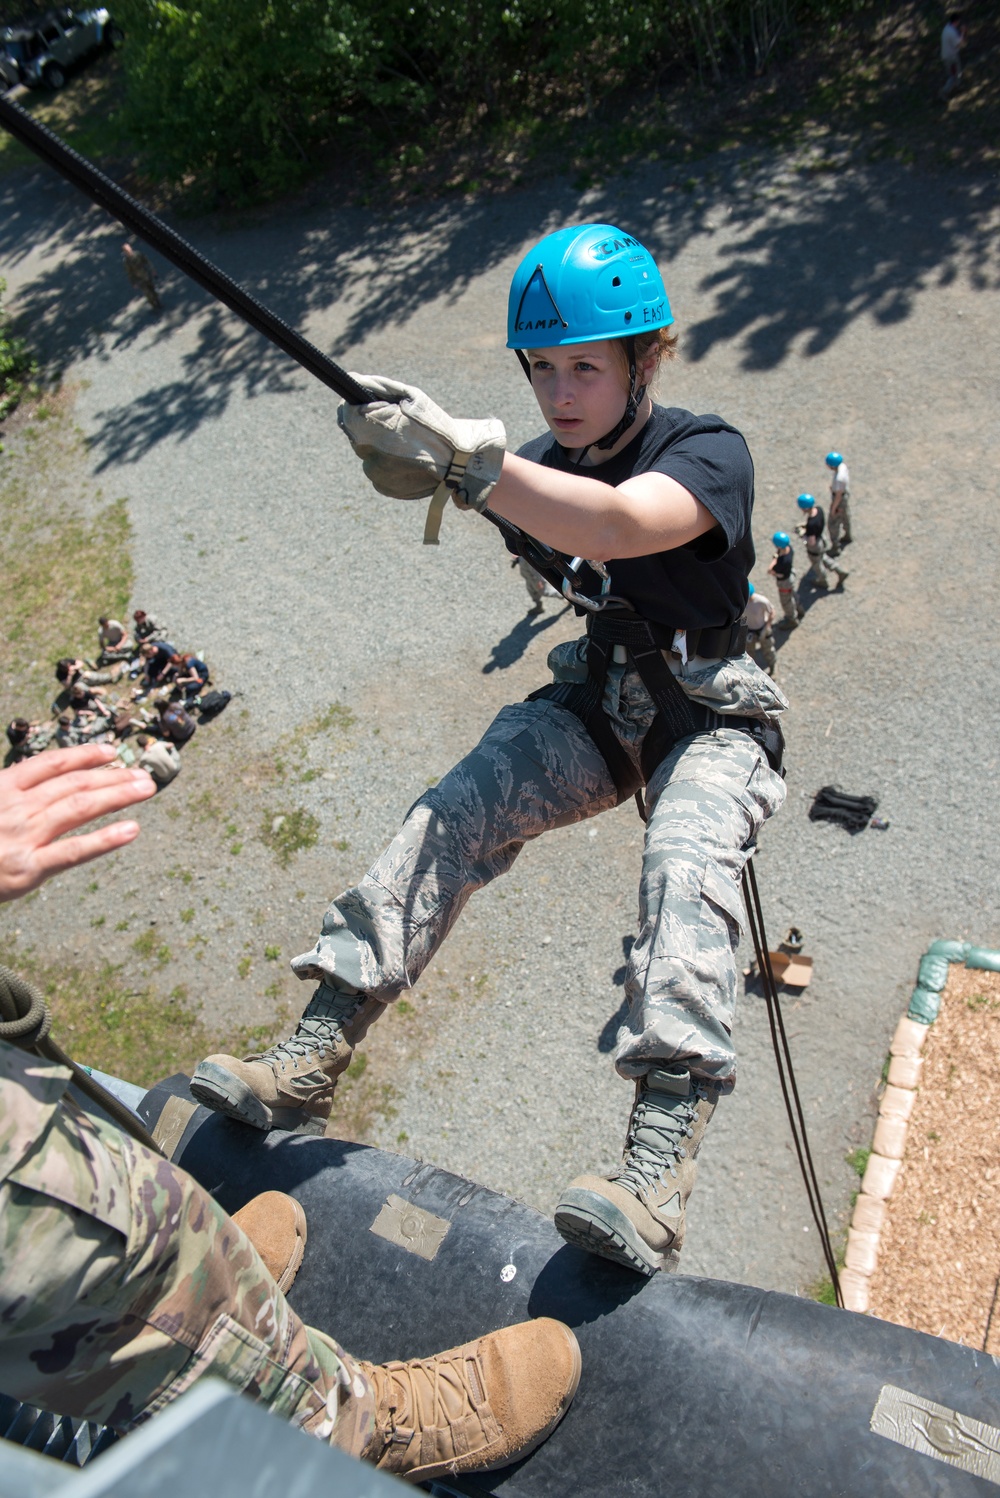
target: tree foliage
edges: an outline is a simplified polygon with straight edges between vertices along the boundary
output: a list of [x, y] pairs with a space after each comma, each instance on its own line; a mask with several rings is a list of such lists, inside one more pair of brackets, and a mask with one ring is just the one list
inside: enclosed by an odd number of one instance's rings
[[728, 66], [761, 71], [804, 16], [822, 9], [853, 9], [854, 0], [376, 0], [163, 0], [115, 0], [128, 37], [126, 126], [156, 176], [177, 183], [194, 176], [235, 200], [286, 187], [306, 167], [313, 149], [346, 125], [370, 122], [399, 139], [423, 134], [436, 118], [537, 112], [578, 99], [587, 105], [617, 85], [643, 86], [650, 71], [679, 59], [716, 82]]
[[[24, 339], [16, 336], [11, 332], [7, 315], [0, 306], [0, 420], [4, 419], [17, 405], [24, 391], [26, 384], [36, 372], [36, 363]], [[0, 277], [0, 299], [6, 289], [6, 282]]]

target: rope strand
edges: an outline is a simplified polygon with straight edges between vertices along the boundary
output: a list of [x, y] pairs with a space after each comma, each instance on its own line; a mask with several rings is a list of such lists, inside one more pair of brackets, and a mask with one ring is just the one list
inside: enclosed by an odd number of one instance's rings
[[743, 892], [753, 944], [763, 987], [773, 1048], [786, 1111], [811, 1213], [819, 1235], [822, 1250], [838, 1306], [844, 1305], [837, 1264], [808, 1139], [806, 1125], [769, 953], [758, 887], [751, 857], [747, 862], [743, 874]]

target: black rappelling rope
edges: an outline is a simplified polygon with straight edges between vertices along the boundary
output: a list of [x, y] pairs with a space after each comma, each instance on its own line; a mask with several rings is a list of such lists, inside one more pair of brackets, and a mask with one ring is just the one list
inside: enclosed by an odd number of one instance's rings
[[[360, 406], [373, 398], [352, 376], [233, 280], [128, 193], [19, 106], [0, 95], [0, 124], [92, 201], [137, 234], [185, 274], [191, 278], [348, 403]], [[558, 555], [487, 508], [482, 512], [546, 578], [560, 588], [564, 574], [548, 564]]]
[[808, 1139], [805, 1121], [768, 948], [762, 910], [752, 857], [747, 861], [743, 874], [743, 894], [766, 1004], [771, 1036], [783, 1098], [812, 1216], [817, 1229], [838, 1307], [844, 1305], [835, 1253], [833, 1248]]
[[50, 1037], [51, 1015], [47, 1004], [37, 989], [6, 966], [0, 965], [0, 1039], [70, 1069], [76, 1086], [123, 1130], [155, 1154], [164, 1153], [135, 1114], [67, 1055]]
[[123, 189], [12, 101], [0, 96], [0, 124], [95, 203], [139, 235], [166, 258], [349, 403], [355, 405], [367, 403], [372, 397], [344, 370], [229, 277]]

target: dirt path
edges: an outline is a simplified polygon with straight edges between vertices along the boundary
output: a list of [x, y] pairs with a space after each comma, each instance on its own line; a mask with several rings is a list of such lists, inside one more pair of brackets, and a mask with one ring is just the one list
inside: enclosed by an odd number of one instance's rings
[[[843, 1221], [855, 1179], [843, 1156], [871, 1138], [874, 1089], [919, 956], [941, 932], [1000, 946], [1000, 873], [997, 868], [995, 647], [988, 618], [999, 558], [989, 484], [997, 465], [998, 314], [995, 182], [919, 175], [895, 164], [731, 151], [705, 162], [696, 179], [650, 168], [581, 195], [561, 179], [498, 199], [418, 206], [391, 216], [317, 205], [228, 230], [186, 224], [187, 236], [352, 368], [384, 370], [422, 385], [458, 413], [500, 412], [515, 444], [539, 428], [525, 381], [502, 343], [506, 286], [517, 258], [544, 227], [575, 218], [622, 220], [657, 251], [685, 342], [663, 393], [667, 403], [720, 412], [746, 432], [757, 466], [758, 585], [772, 530], [796, 520], [795, 494], [824, 487], [823, 454], [836, 444], [851, 461], [857, 520], [847, 593], [818, 598], [780, 656], [780, 677], [790, 696], [788, 802], [763, 841], [758, 870], [772, 939], [798, 924], [817, 968], [806, 998], [788, 1001], [789, 1028], [830, 1215]], [[66, 879], [30, 905], [0, 914], [0, 937], [66, 972], [117, 964], [121, 983], [163, 1005], [181, 987], [214, 1032], [279, 1022], [307, 996], [284, 962], [312, 944], [327, 898], [365, 871], [420, 790], [446, 770], [502, 705], [544, 681], [546, 650], [576, 629], [565, 615], [525, 623], [526, 594], [484, 525], [453, 513], [438, 550], [420, 547], [421, 513], [374, 497], [335, 430], [333, 400], [176, 278], [167, 276], [162, 321], [125, 302], [116, 235], [58, 184], [40, 177], [0, 192], [0, 256], [14, 303], [82, 387], [75, 414], [88, 444], [87, 483], [129, 498], [138, 603], [166, 617], [243, 697], [193, 745], [178, 785], [149, 809], [141, 843], [88, 884]], [[633, 934], [640, 823], [628, 807], [526, 849], [511, 876], [476, 898], [421, 986], [373, 1035], [348, 1113], [367, 1134], [550, 1208], [567, 1178], [610, 1166], [619, 1152], [629, 1097], [607, 1058], [620, 1012], [623, 954]], [[749, 996], [739, 1016], [740, 1081], [707, 1140], [685, 1258], [688, 1271], [800, 1290], [822, 1270], [789, 1143], [759, 999]], [[879, 796], [891, 830], [854, 837], [805, 817], [811, 792], [827, 781]], [[320, 840], [281, 866], [263, 839], [274, 818], [300, 808], [317, 819]]]

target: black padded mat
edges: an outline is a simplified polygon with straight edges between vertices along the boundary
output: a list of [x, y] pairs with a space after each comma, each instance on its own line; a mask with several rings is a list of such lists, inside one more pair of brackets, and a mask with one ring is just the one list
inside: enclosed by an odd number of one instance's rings
[[[323, 1137], [254, 1131], [199, 1109], [180, 1147], [179, 1160], [232, 1212], [262, 1189], [286, 1189], [303, 1202], [309, 1225], [308, 1250], [289, 1299], [303, 1318], [329, 1332], [350, 1352], [375, 1361], [425, 1355], [526, 1317], [555, 1315], [574, 1327], [583, 1351], [583, 1376], [575, 1404], [549, 1441], [520, 1465], [478, 1478], [448, 1479], [453, 1491], [524, 1498], [820, 1498], [996, 1494], [996, 1482], [955, 1465], [956, 1454], [989, 1469], [980, 1441], [930, 1414], [924, 1424], [953, 1461], [938, 1461], [869, 1429], [883, 1387], [895, 1386], [992, 1427], [1000, 1422], [1000, 1369], [984, 1354], [876, 1320], [752, 1287], [662, 1274], [648, 1281], [564, 1244], [549, 1221], [530, 1208], [443, 1171], [390, 1153]], [[151, 1123], [159, 1103], [149, 1096]]]

